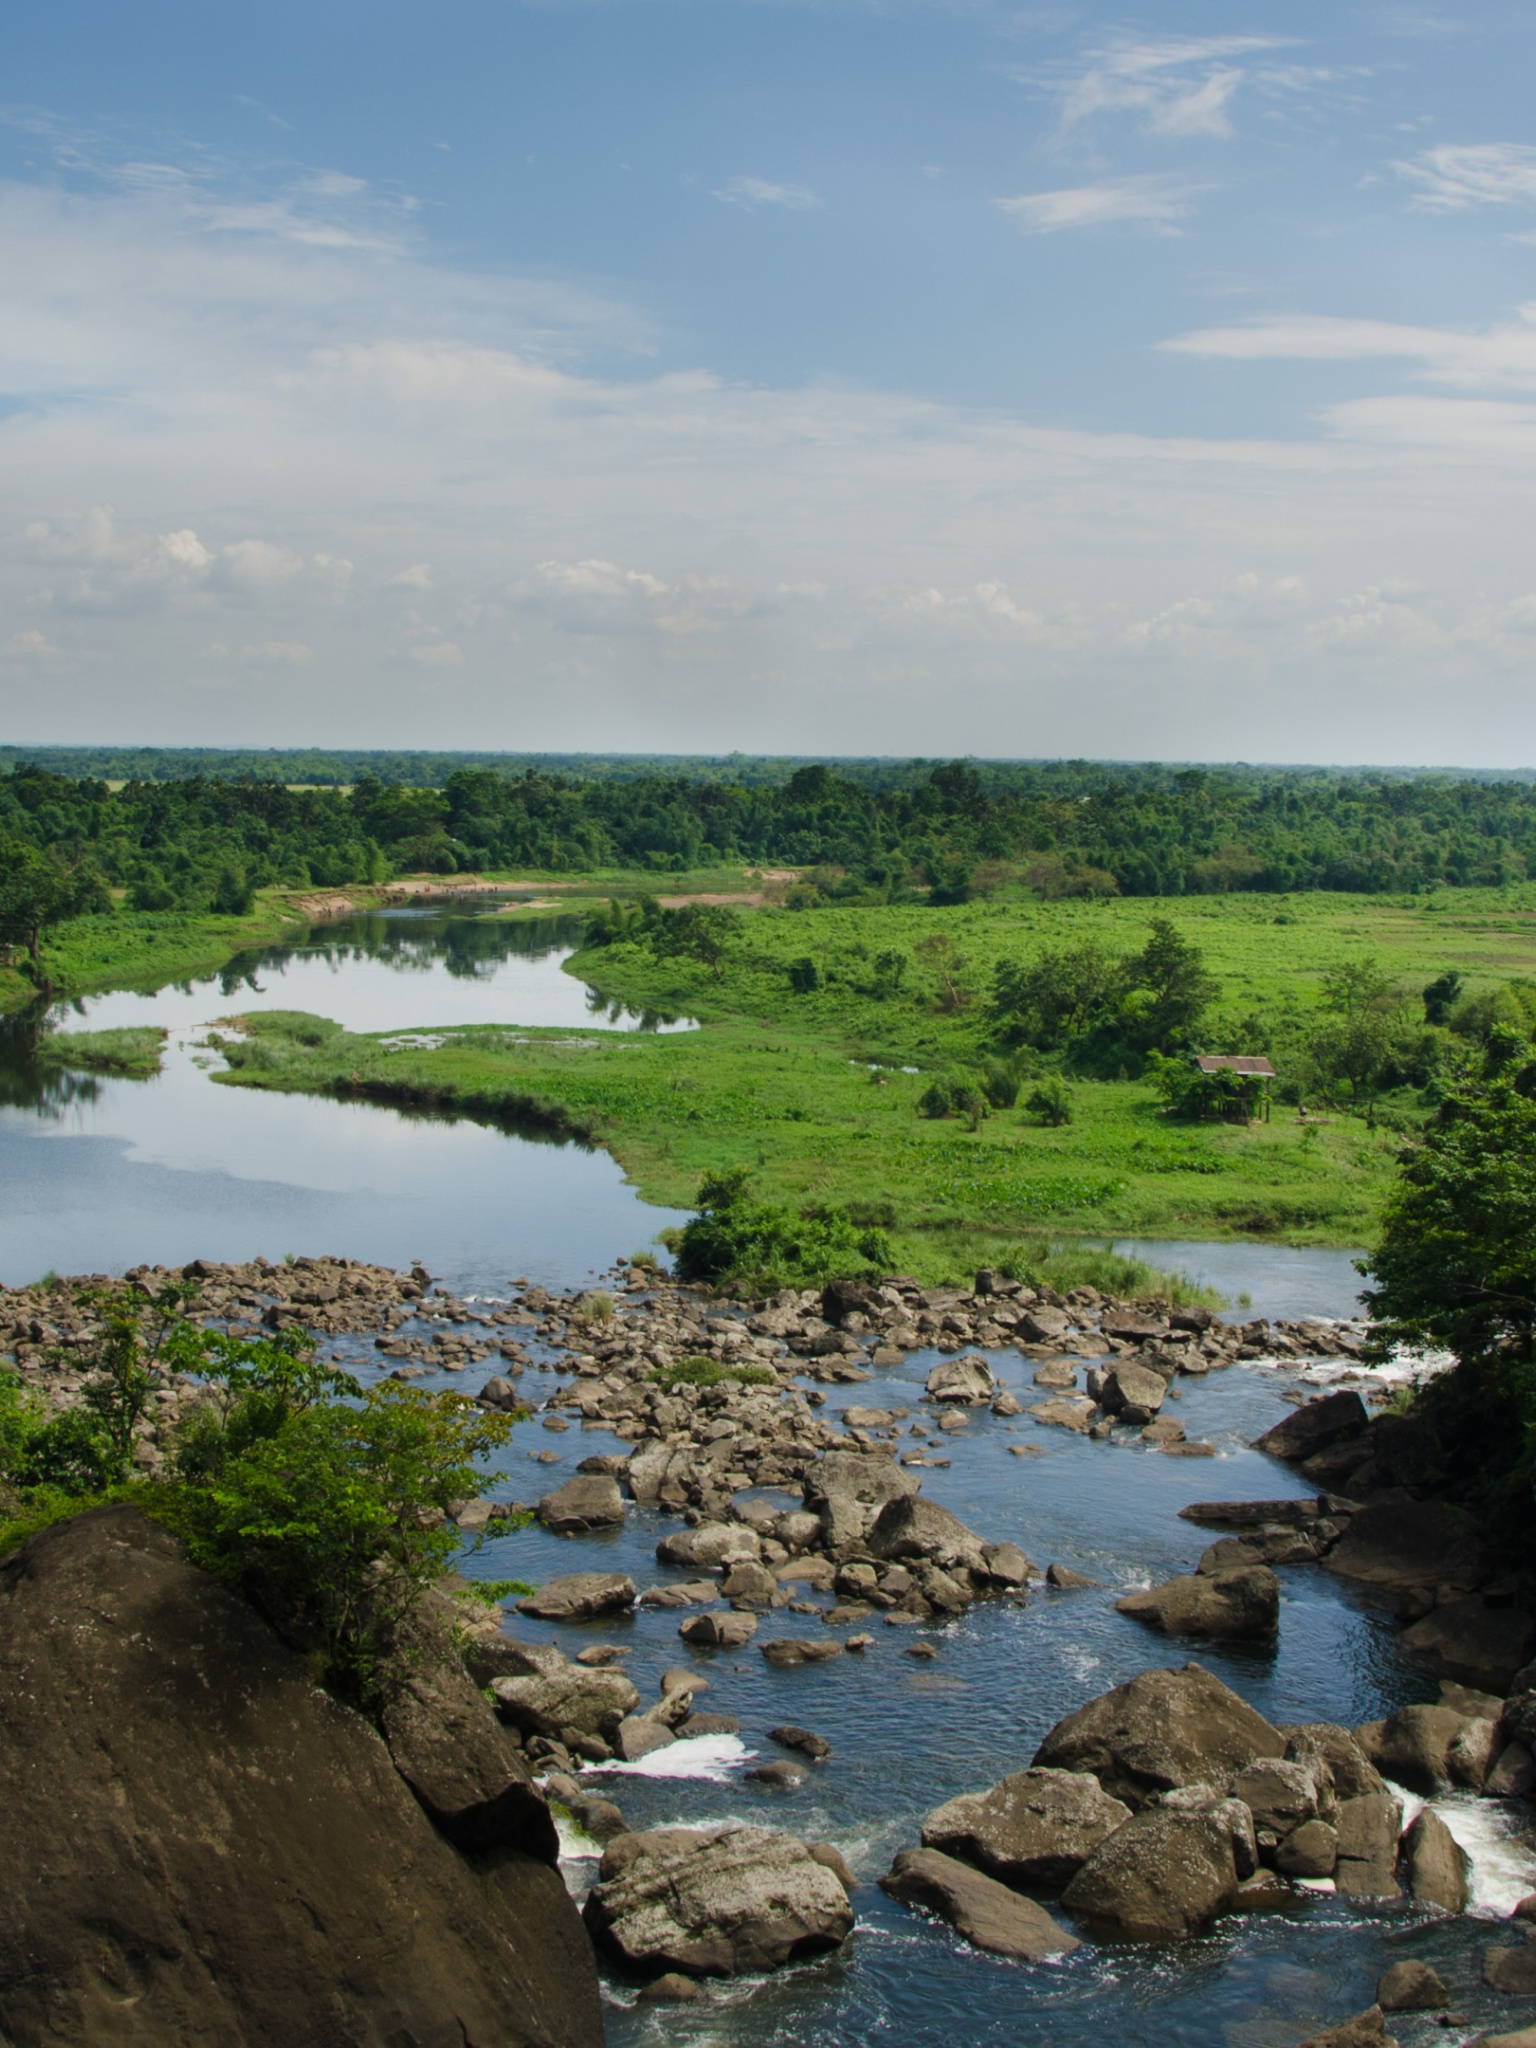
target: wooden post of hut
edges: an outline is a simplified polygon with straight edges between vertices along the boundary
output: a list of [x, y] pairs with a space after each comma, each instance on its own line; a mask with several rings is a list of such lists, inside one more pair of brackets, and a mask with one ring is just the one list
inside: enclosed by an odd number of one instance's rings
[[1203, 1073], [1211, 1074], [1221, 1071], [1229, 1071], [1239, 1075], [1259, 1078], [1262, 1083], [1262, 1122], [1270, 1122], [1270, 1082], [1276, 1077], [1274, 1068], [1267, 1058], [1256, 1056], [1229, 1056], [1199, 1055], [1195, 1062]]

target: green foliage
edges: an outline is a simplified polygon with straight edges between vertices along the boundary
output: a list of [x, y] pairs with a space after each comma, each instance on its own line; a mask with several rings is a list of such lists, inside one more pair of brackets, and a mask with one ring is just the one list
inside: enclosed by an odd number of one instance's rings
[[717, 1386], [729, 1381], [751, 1386], [777, 1385], [777, 1375], [770, 1367], [724, 1364], [703, 1356], [689, 1356], [655, 1368], [647, 1378], [670, 1392], [680, 1386], [704, 1388]]
[[796, 1211], [783, 1204], [753, 1200], [744, 1168], [706, 1176], [698, 1191], [698, 1212], [677, 1235], [674, 1266], [679, 1279], [769, 1290], [786, 1285], [818, 1285], [835, 1278], [862, 1277], [876, 1270], [890, 1269], [891, 1245], [879, 1228], [860, 1228], [842, 1209], [819, 1205]]
[[1149, 1056], [1149, 1077], [1167, 1105], [1168, 1116], [1181, 1121], [1214, 1121], [1245, 1124], [1257, 1115], [1262, 1105], [1264, 1085], [1260, 1077], [1224, 1069], [1204, 1073], [1192, 1058], [1165, 1058], [1155, 1053]]
[[822, 977], [815, 961], [810, 956], [802, 956], [789, 964], [787, 974], [791, 990], [798, 995], [814, 993], [822, 984]]
[[[475, 1580], [471, 1582], [471, 1591], [475, 1597], [488, 1602], [499, 1603], [510, 1599], [531, 1597], [539, 1590], [534, 1584], [518, 1579], [511, 1578], [495, 1580]], [[503, 1529], [528, 1526], [534, 1520], [531, 1515], [506, 1517], [502, 1523]]]
[[1031, 961], [1003, 960], [995, 970], [990, 1010], [995, 1037], [1000, 1045], [1060, 1049], [1082, 1070], [1109, 1075], [1124, 1067], [1137, 1071], [1153, 1051], [1165, 1055], [1187, 1043], [1220, 989], [1204, 966], [1203, 953], [1168, 918], [1153, 918], [1146, 943], [1137, 955], [1116, 959], [1093, 938], [1060, 950], [1045, 949]]
[[160, 1027], [120, 1027], [93, 1032], [50, 1032], [40, 1038], [33, 1055], [44, 1068], [107, 1074], [131, 1079], [148, 1079], [160, 1072], [162, 1050], [168, 1033]]
[[42, 938], [49, 929], [69, 919], [110, 910], [110, 899], [96, 862], [78, 851], [68, 852], [62, 847], [42, 847], [7, 834], [0, 814], [0, 954], [24, 947], [29, 961], [38, 962]]
[[1072, 1119], [1072, 1106], [1070, 1094], [1060, 1077], [1050, 1076], [1033, 1088], [1025, 1103], [1026, 1112], [1038, 1117], [1047, 1126], [1058, 1128], [1069, 1124]]
[[1056, 1242], [1043, 1236], [1017, 1242], [1002, 1253], [996, 1264], [1005, 1277], [1039, 1289], [1049, 1288], [1064, 1294], [1088, 1285], [1119, 1299], [1150, 1299], [1163, 1301], [1172, 1306], [1225, 1306], [1221, 1295], [1188, 1279], [1185, 1275], [1156, 1268], [1144, 1261], [1093, 1246]]

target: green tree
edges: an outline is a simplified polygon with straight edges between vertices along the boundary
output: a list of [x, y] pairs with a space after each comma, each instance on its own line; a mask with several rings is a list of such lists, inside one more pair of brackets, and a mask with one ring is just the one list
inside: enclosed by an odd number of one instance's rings
[[723, 905], [689, 904], [661, 911], [647, 937], [650, 947], [657, 957], [683, 957], [695, 959], [710, 969], [717, 980], [723, 979], [723, 963], [730, 945], [739, 932], [741, 920], [739, 913]]
[[0, 947], [9, 952], [23, 946], [33, 963], [39, 960], [41, 940], [49, 928], [70, 918], [110, 908], [110, 899], [95, 864], [83, 859], [69, 861], [12, 839], [0, 843]]

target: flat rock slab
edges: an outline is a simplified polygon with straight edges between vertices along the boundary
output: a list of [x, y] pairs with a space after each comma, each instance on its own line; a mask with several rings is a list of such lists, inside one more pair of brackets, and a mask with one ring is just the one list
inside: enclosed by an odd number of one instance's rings
[[835, 1949], [853, 1929], [854, 1915], [839, 1877], [791, 1835], [767, 1829], [728, 1828], [702, 1831], [662, 1830], [619, 1837], [607, 1847], [583, 1913], [595, 1942], [633, 1968], [648, 1971], [678, 1970], [692, 1976], [728, 1976], [772, 1969], [796, 1957]]
[[1516, 1606], [1492, 1607], [1476, 1594], [1442, 1605], [1403, 1632], [1402, 1646], [1440, 1673], [1468, 1685], [1504, 1696], [1516, 1675], [1536, 1651], [1536, 1620], [1528, 1610]]
[[535, 1618], [563, 1621], [580, 1621], [627, 1610], [635, 1604], [636, 1590], [633, 1580], [623, 1574], [591, 1572], [558, 1577], [547, 1582], [534, 1594], [518, 1601], [518, 1611]]
[[1325, 1570], [1366, 1583], [1392, 1587], [1450, 1587], [1470, 1593], [1486, 1576], [1490, 1562], [1464, 1514], [1433, 1501], [1390, 1501], [1363, 1508], [1350, 1518], [1344, 1533], [1323, 1562]]
[[778, 1638], [759, 1645], [763, 1658], [773, 1667], [779, 1669], [791, 1668], [806, 1664], [829, 1661], [843, 1653], [843, 1644], [837, 1640], [817, 1639]]
[[903, 1904], [928, 1910], [947, 1922], [971, 1945], [990, 1953], [1036, 1962], [1082, 1946], [1077, 1938], [1059, 1927], [1043, 1907], [968, 1865], [930, 1847], [900, 1851], [887, 1875], [880, 1880], [881, 1888]]
[[1252, 1446], [1290, 1462], [1299, 1462], [1340, 1439], [1361, 1434], [1370, 1420], [1358, 1393], [1348, 1389], [1310, 1401], [1260, 1436]]
[[602, 1668], [592, 1669], [572, 1664], [561, 1670], [522, 1677], [497, 1678], [491, 1688], [501, 1715], [525, 1736], [539, 1736], [549, 1740], [563, 1740], [562, 1729], [573, 1728], [583, 1735], [597, 1736], [635, 1710], [641, 1698], [637, 1689], [621, 1671]]
[[1131, 1816], [1129, 1807], [1105, 1794], [1095, 1778], [1084, 1772], [1032, 1768], [1012, 1774], [987, 1791], [958, 1797], [929, 1812], [922, 1825], [922, 1845], [973, 1866], [1003, 1883], [1017, 1887], [1061, 1888], [1111, 1833]]
[[1059, 1426], [1085, 1435], [1098, 1415], [1097, 1404], [1085, 1398], [1073, 1399], [1055, 1399], [1036, 1404], [1028, 1412], [1035, 1423], [1046, 1426]]

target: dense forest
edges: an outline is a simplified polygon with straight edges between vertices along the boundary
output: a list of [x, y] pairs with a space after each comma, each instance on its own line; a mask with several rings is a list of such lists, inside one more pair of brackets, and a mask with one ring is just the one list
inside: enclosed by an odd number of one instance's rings
[[699, 779], [671, 770], [627, 777], [458, 766], [439, 787], [362, 775], [348, 786], [300, 787], [251, 777], [116, 781], [62, 775], [32, 762], [0, 775], [0, 873], [66, 871], [80, 900], [85, 878], [125, 887], [133, 909], [240, 910], [263, 884], [336, 887], [402, 873], [524, 868], [570, 872], [615, 866], [664, 874], [728, 861], [813, 868], [804, 886], [810, 899], [955, 902], [1008, 880], [1048, 896], [1168, 896], [1248, 890], [1422, 891], [1440, 884], [1497, 885], [1536, 874], [1536, 790], [1526, 783], [1291, 770], [1126, 768], [1089, 764], [886, 764], [883, 787], [854, 772], [860, 764], [804, 764], [771, 781]]

